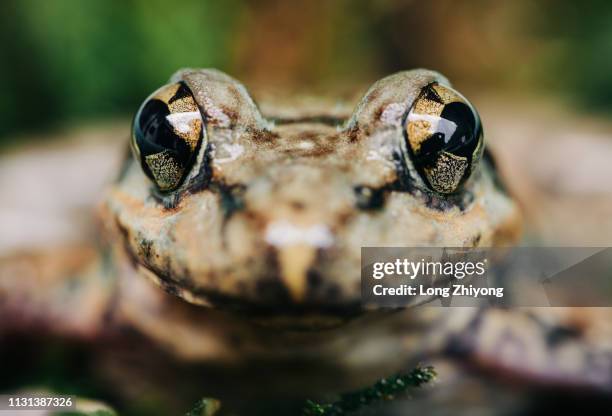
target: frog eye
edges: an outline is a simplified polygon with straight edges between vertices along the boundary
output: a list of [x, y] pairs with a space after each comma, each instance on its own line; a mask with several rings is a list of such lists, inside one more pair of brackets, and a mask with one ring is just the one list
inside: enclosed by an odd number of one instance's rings
[[482, 155], [484, 144], [480, 119], [474, 107], [461, 95], [450, 87], [435, 83], [425, 86], [407, 114], [404, 127], [408, 151], [417, 170], [428, 186], [437, 193], [448, 194], [458, 191], [477, 165]]
[[131, 142], [134, 155], [140, 161], [143, 171], [157, 186], [162, 191], [170, 191], [175, 189], [180, 185], [193, 163], [203, 136], [203, 120], [197, 104], [192, 94], [184, 83], [174, 83], [162, 87], [145, 100], [138, 111], [133, 121], [132, 138]]

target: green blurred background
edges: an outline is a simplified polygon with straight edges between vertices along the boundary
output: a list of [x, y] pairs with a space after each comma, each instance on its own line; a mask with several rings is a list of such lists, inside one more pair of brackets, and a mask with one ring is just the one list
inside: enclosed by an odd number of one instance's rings
[[150, 92], [165, 82], [173, 71], [184, 66], [220, 67], [252, 87], [273, 86], [306, 91], [328, 91], [353, 84], [361, 86], [398, 69], [425, 67], [440, 70], [462, 88], [487, 91], [551, 95], [583, 110], [611, 114], [612, 96], [612, 2], [601, 0], [592, 1], [550, 0], [501, 2], [481, 0], [466, 2], [447, 0], [436, 1], [354, 0], [328, 1], [243, 1], [77, 0], [3, 0], [0, 4], [0, 73], [3, 87], [0, 96], [0, 144], [7, 143], [22, 135], [112, 117], [128, 117]]

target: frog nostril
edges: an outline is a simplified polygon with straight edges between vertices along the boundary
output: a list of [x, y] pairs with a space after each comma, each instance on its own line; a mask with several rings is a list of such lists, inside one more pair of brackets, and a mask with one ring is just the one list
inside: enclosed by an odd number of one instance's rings
[[301, 211], [305, 209], [306, 208], [306, 204], [304, 202], [295, 200], [290, 202], [290, 206], [295, 210], [297, 211]]
[[231, 186], [219, 186], [219, 192], [221, 200], [221, 206], [223, 210], [226, 217], [230, 217], [234, 213], [241, 210], [245, 208], [244, 195], [246, 187], [241, 185], [235, 185]]
[[374, 188], [362, 185], [354, 186], [354, 190], [356, 198], [356, 204], [357, 208], [364, 210], [373, 210], [380, 209], [384, 206], [385, 198], [385, 190], [380, 188]]

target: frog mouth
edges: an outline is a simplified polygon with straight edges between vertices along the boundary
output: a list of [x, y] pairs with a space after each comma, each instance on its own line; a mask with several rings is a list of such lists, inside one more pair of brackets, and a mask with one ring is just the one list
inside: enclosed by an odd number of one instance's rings
[[177, 276], [160, 270], [153, 266], [133, 258], [135, 261], [137, 273], [150, 281], [167, 293], [191, 304], [206, 307], [250, 314], [261, 317], [310, 315], [314, 314], [347, 318], [358, 316], [364, 312], [359, 299], [339, 303], [316, 301], [295, 302], [281, 279], [275, 278], [263, 280], [258, 287], [269, 295], [259, 301], [226, 293], [218, 290], [195, 287], [190, 279], [185, 276]]
[[[307, 296], [297, 302], [277, 269], [271, 276], [253, 278], [256, 283], [253, 288], [252, 296], [244, 296], [213, 288], [207, 288], [196, 285], [192, 277], [187, 273], [180, 274], [168, 267], [161, 268], [161, 264], [166, 263], [151, 252], [150, 244], [136, 239], [136, 248], [132, 245], [135, 241], [130, 235], [129, 230], [116, 220], [117, 227], [122, 237], [123, 252], [138, 275], [148, 279], [164, 291], [190, 304], [222, 310], [234, 311], [244, 313], [248, 316], [295, 316], [316, 314], [332, 317], [348, 318], [362, 314], [363, 310], [360, 298], [345, 299], [331, 298], [325, 300]], [[277, 264], [277, 248], [269, 243], [267, 253], [270, 257], [270, 261]], [[311, 233], [318, 239], [321, 230], [315, 230]], [[319, 276], [317, 280], [326, 280]], [[269, 235], [275, 236], [274, 232]]]

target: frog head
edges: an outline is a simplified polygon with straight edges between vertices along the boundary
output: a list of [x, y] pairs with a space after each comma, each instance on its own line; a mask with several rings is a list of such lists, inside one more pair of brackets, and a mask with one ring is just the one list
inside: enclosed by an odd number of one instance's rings
[[348, 311], [360, 306], [360, 252], [362, 246], [437, 246], [468, 247], [510, 244], [518, 238], [520, 227], [520, 213], [497, 177], [493, 160], [485, 148], [480, 118], [472, 105], [439, 73], [425, 69], [400, 72], [377, 81], [363, 96], [350, 116], [340, 117], [325, 105], [314, 111], [293, 111], [291, 117], [275, 117], [262, 113], [242, 84], [222, 72], [206, 69], [180, 69], [169, 82], [146, 99], [134, 118], [130, 158], [108, 195], [106, 206], [127, 252], [140, 272], [173, 294], [195, 304], [265, 311], [287, 308]]

